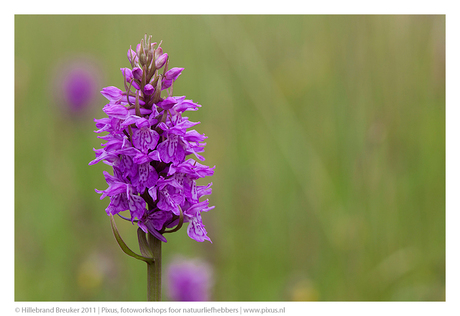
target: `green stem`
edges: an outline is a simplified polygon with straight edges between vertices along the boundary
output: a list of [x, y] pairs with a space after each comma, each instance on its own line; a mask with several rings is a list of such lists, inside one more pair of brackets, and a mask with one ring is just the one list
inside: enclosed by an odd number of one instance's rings
[[148, 243], [152, 253], [153, 253], [153, 262], [147, 262], [147, 301], [161, 301], [161, 241], [149, 233], [148, 236]]

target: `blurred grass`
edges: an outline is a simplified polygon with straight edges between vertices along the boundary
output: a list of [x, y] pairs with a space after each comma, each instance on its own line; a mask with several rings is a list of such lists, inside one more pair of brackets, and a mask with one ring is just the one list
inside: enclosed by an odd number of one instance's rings
[[[53, 76], [60, 61], [84, 54], [99, 62], [103, 78], [100, 87], [122, 84], [119, 68], [128, 66], [126, 52], [130, 45], [135, 46], [145, 33], [152, 34], [170, 56], [170, 66], [186, 67], [174, 88], [174, 95], [184, 95], [203, 105], [200, 110], [189, 114], [190, 120], [201, 121], [196, 130], [207, 135], [206, 164], [216, 166], [211, 203], [217, 208], [202, 217], [213, 243], [195, 243], [184, 230], [171, 234], [164, 248], [164, 265], [177, 253], [204, 258], [213, 264], [216, 278], [213, 300], [445, 300], [445, 16], [56, 16], [20, 16], [15, 17], [15, 299], [19, 301], [146, 300], [146, 266], [121, 253], [113, 237], [105, 210], [109, 200], [100, 200], [93, 188], [106, 188], [102, 170], [109, 170], [103, 164], [87, 166], [100, 142], [94, 133], [93, 117], [103, 117], [104, 98], [100, 95], [89, 112], [81, 117], [67, 117], [53, 101]], [[131, 224], [118, 221], [119, 228], [128, 244], [135, 248], [137, 235]]]

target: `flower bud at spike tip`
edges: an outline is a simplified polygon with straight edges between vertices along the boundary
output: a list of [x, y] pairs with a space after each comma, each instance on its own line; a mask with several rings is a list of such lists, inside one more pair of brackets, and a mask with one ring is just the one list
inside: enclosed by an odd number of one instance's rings
[[142, 69], [138, 67], [134, 67], [132, 71], [132, 74], [134, 78], [138, 80], [142, 80], [142, 77], [143, 73]]
[[124, 77], [127, 82], [129, 82], [133, 79], [133, 75], [131, 69], [127, 68], [120, 68], [120, 70], [121, 70]]
[[159, 47], [155, 50], [154, 57], [155, 55], [155, 59], [156, 59], [163, 54], [163, 49], [160, 47]]
[[144, 88], [144, 94], [147, 95], [152, 95], [154, 92], [154, 87], [150, 84], [146, 84]]
[[127, 68], [120, 68], [124, 77], [125, 77], [126, 82], [132, 84], [132, 85], [135, 89], [139, 89], [139, 87], [138, 85], [134, 80], [133, 74], [131, 69]]
[[177, 78], [181, 73], [184, 69], [185, 68], [179, 68], [175, 67], [173, 68], [172, 68], [166, 72], [165, 77], [168, 80], [176, 80]]
[[134, 52], [134, 49], [133, 51], [130, 45], [130, 49], [128, 51], [127, 56], [130, 63], [136, 63], [137, 59], [138, 60], [136, 52]]
[[163, 54], [155, 60], [155, 67], [158, 69], [162, 68], [166, 61], [168, 57], [168, 54], [166, 53], [164, 54]]

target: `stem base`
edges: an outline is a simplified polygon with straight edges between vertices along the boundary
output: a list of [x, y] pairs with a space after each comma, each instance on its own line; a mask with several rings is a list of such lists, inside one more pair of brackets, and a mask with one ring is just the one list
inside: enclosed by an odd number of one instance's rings
[[149, 233], [148, 236], [148, 243], [153, 255], [154, 262], [147, 262], [147, 301], [161, 301], [161, 247], [162, 242]]

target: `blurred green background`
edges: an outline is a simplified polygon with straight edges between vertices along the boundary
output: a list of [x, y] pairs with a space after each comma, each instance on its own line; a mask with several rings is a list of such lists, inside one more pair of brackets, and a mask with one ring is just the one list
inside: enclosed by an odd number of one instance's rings
[[[164, 268], [176, 254], [206, 259], [214, 268], [213, 301], [360, 300], [445, 300], [445, 16], [96, 16], [15, 16], [15, 299], [19, 301], [139, 301], [146, 300], [146, 265], [122, 253], [113, 237], [105, 209], [109, 201], [93, 191], [107, 187], [101, 171], [111, 169], [102, 163], [88, 166], [101, 142], [95, 133], [93, 118], [101, 118], [106, 100], [98, 94], [85, 113], [69, 115], [59, 100], [59, 73], [74, 59], [91, 60], [98, 90], [111, 85], [122, 87], [121, 67], [130, 66], [125, 55], [130, 45], [134, 47], [147, 32], [170, 55], [170, 66], [186, 68], [174, 86], [174, 96], [184, 95], [203, 105], [199, 111], [187, 113], [192, 121], [201, 121], [196, 130], [207, 135], [206, 165], [216, 165], [213, 186], [210, 204], [217, 207], [202, 217], [213, 243], [197, 243], [186, 235], [185, 229], [167, 236], [169, 242], [163, 246]], [[137, 251], [136, 228], [118, 218], [117, 223], [126, 242]]]

